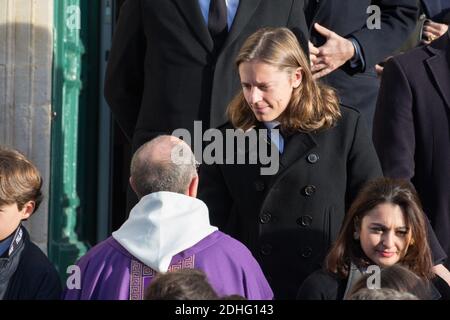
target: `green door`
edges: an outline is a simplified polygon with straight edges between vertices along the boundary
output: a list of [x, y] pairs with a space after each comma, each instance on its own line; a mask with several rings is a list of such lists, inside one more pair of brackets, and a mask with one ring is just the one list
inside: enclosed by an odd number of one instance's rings
[[84, 0], [54, 0], [54, 47], [53, 70], [53, 115], [51, 143], [51, 160], [50, 203], [48, 243], [49, 256], [64, 279], [66, 275], [67, 266], [72, 265], [97, 240], [95, 228], [96, 218], [97, 153], [98, 117], [98, 28], [99, 1]]

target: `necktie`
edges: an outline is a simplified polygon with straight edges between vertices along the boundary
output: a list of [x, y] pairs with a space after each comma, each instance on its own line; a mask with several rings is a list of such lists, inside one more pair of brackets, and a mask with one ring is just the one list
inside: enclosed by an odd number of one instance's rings
[[[273, 128], [269, 130], [269, 140], [276, 146], [280, 153], [281, 154], [283, 153], [284, 149], [284, 138], [281, 132], [279, 124]], [[277, 128], [278, 132], [274, 131], [275, 128], [276, 130]]]
[[212, 37], [214, 44], [214, 50], [219, 51], [225, 41], [228, 32], [227, 21], [227, 8], [225, 0], [211, 0], [209, 8], [208, 21], [208, 28]]

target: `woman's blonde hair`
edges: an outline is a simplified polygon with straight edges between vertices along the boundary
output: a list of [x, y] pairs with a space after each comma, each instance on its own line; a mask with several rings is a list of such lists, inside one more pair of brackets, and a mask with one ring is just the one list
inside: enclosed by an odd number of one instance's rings
[[[319, 83], [314, 80], [305, 54], [302, 50], [295, 35], [288, 28], [263, 28], [251, 35], [244, 43], [235, 62], [238, 69], [241, 63], [254, 61], [258, 61], [276, 67], [280, 70], [292, 73], [301, 66], [302, 81], [299, 87], [294, 88], [290, 102], [279, 118], [281, 129], [288, 132], [300, 130], [305, 132], [309, 132], [332, 127], [340, 117], [339, 101], [334, 90], [329, 87]], [[227, 114], [234, 127], [246, 130], [257, 124], [257, 120], [245, 99], [242, 88], [228, 106]]]

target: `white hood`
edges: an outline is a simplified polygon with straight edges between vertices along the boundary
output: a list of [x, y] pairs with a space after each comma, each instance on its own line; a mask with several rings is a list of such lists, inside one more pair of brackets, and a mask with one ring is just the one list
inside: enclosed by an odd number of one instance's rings
[[198, 199], [181, 194], [169, 192], [156, 192], [143, 197], [131, 211], [128, 219], [118, 230], [112, 233], [113, 238], [117, 240], [126, 250], [146, 265], [159, 272], [167, 272], [169, 266], [173, 256], [191, 247], [218, 229], [210, 225], [208, 209], [204, 202]]

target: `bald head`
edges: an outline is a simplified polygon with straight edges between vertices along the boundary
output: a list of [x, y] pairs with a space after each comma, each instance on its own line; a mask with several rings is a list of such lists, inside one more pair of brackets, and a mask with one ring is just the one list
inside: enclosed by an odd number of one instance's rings
[[197, 178], [195, 166], [195, 158], [189, 146], [181, 140], [175, 137], [167, 135], [163, 135], [152, 140], [141, 146], [135, 153], [132, 159], [131, 166], [131, 177], [130, 181], [134, 190], [139, 198], [151, 193], [161, 191], [167, 191], [187, 194], [192, 180]]

